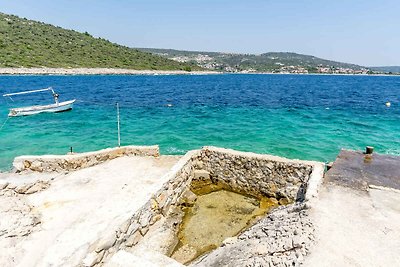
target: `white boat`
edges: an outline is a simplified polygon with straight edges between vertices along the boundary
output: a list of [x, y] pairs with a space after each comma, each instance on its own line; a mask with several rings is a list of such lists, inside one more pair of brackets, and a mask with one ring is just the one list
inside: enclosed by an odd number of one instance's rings
[[71, 110], [73, 106], [73, 104], [76, 100], [75, 99], [67, 101], [61, 102], [57, 101], [59, 96], [50, 86], [49, 88], [20, 92], [2, 95], [5, 97], [11, 97], [11, 96], [27, 94], [46, 91], [51, 91], [55, 103], [46, 105], [37, 105], [25, 107], [14, 108], [10, 108], [8, 116], [11, 117], [31, 115], [40, 113], [49, 112], [53, 113], [57, 112], [61, 112]]

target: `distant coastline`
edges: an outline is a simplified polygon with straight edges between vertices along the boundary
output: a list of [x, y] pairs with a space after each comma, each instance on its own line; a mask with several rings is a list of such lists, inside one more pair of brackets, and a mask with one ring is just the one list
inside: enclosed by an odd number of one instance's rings
[[195, 71], [173, 70], [140, 70], [117, 68], [49, 68], [45, 67], [41, 68], [24, 68], [0, 68], [0, 75], [204, 75], [227, 74], [253, 74], [258, 75], [262, 74], [275, 75], [332, 75], [359, 76], [400, 76], [399, 74], [355, 74], [333, 73], [284, 73], [262, 72], [225, 72], [208, 70], [210, 71]]
[[42, 68], [0, 68], [0, 75], [119, 75], [157, 75], [192, 75], [215, 74], [221, 74], [221, 72], [213, 71], [195, 71], [171, 70], [135, 70], [131, 69], [111, 68], [49, 68], [46, 67]]

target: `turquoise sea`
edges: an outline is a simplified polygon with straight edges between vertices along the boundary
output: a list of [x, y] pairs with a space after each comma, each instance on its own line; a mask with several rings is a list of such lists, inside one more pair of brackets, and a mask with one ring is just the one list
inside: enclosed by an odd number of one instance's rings
[[[376, 152], [400, 155], [400, 77], [390, 76], [287, 75], [222, 75], [94, 76], [0, 76], [0, 94], [53, 86], [60, 95], [60, 100], [78, 99], [71, 112], [10, 118], [6, 122], [8, 106], [21, 106], [52, 101], [51, 95], [47, 92], [16, 97], [12, 100], [3, 98], [0, 102], [0, 124], [6, 123], [0, 131], [0, 170], [9, 170], [14, 156], [30, 154], [66, 154], [72, 146], [75, 153], [117, 146], [116, 101], [120, 104], [122, 145], [148, 145], [159, 144], [163, 154], [183, 154], [189, 150], [211, 145], [301, 159], [325, 161], [333, 161], [341, 148], [363, 150], [366, 145], [374, 146]], [[391, 108], [384, 106], [387, 101], [391, 102]]]

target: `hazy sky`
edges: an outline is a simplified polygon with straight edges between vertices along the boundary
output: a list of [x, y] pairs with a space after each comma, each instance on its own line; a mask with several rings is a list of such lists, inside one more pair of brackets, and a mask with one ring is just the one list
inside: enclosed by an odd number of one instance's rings
[[132, 47], [147, 47], [249, 53], [260, 53], [274, 51], [287, 51], [313, 55], [323, 58], [369, 66], [378, 65], [400, 65], [400, 0], [382, 0], [378, 1], [366, 0], [303, 0], [277, 0], [273, 1], [263, 0], [148, 0], [136, 1], [121, 0], [115, 1], [95, 0], [0, 0], [0, 11], [84, 32]]

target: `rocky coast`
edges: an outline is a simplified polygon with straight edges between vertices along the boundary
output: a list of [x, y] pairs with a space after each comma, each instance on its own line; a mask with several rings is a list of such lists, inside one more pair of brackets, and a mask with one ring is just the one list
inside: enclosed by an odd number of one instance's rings
[[46, 67], [40, 68], [26, 68], [23, 67], [19, 68], [0, 68], [0, 75], [196, 75], [215, 74], [219, 74], [222, 72], [212, 71], [190, 71], [190, 72], [182, 70], [136, 70], [132, 69], [110, 68], [50, 68]]
[[[0, 173], [0, 265], [5, 266], [182, 266], [310, 266], [396, 266], [400, 261], [397, 251], [400, 247], [400, 226], [396, 223], [400, 218], [400, 194], [397, 189], [386, 189], [384, 185], [355, 188], [349, 187], [339, 179], [342, 161], [333, 166], [333, 172], [324, 179], [324, 163], [296, 160], [213, 147], [190, 151], [184, 156], [160, 155], [158, 147], [127, 146], [86, 153], [70, 155], [25, 156], [16, 158], [14, 162], [14, 172]], [[275, 206], [266, 213], [253, 218], [237, 235], [225, 237], [221, 245], [200, 253], [190, 245], [179, 245], [179, 233], [186, 207], [196, 207], [197, 194], [204, 194], [205, 187], [214, 192], [225, 190], [241, 194], [254, 203], [258, 203], [256, 199], [265, 198]], [[233, 203], [227, 204], [237, 212], [248, 212], [249, 206], [240, 207]], [[215, 209], [211, 202], [206, 208]], [[213, 231], [212, 224], [206, 229]]]

